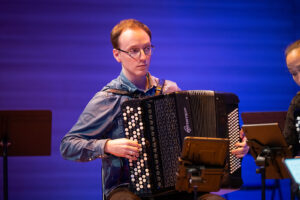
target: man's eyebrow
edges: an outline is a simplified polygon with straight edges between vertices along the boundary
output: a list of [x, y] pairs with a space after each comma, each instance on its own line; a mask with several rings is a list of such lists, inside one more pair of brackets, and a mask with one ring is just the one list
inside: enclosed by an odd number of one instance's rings
[[[150, 46], [151, 46], [151, 42], [147, 43], [146, 43], [142, 45], [141, 46], [143, 48]], [[141, 45], [132, 45], [128, 47], [130, 48], [128, 49], [135, 48], [140, 48], [140, 46]]]
[[295, 71], [296, 68], [296, 71], [300, 71], [300, 64], [292, 68], [288, 67], [288, 71], [291, 73]]

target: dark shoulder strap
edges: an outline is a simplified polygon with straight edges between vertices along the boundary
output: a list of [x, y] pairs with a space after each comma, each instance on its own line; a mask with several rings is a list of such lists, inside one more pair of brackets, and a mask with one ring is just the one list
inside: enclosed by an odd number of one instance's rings
[[159, 79], [159, 82], [156, 88], [155, 96], [156, 95], [158, 95], [163, 94], [163, 90], [165, 83], [165, 79]]
[[141, 95], [137, 93], [133, 93], [125, 90], [115, 89], [109, 88], [111, 89], [107, 89], [103, 91], [108, 92], [119, 95], [123, 95], [128, 96], [134, 98], [141, 98]]
[[131, 93], [127, 91], [118, 89], [113, 89], [111, 88], [103, 91], [109, 92], [114, 94], [125, 95], [130, 95]]

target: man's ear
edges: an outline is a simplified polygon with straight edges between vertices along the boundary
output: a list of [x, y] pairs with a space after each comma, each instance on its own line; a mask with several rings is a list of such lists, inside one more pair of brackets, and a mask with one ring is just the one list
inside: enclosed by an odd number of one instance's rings
[[113, 55], [117, 62], [121, 62], [120, 57], [120, 53], [117, 49], [113, 49]]

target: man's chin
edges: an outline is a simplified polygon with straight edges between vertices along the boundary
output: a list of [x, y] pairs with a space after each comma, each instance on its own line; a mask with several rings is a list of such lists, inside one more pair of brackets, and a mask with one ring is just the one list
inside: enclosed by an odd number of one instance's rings
[[148, 72], [148, 70], [145, 70], [141, 71], [137, 71], [135, 72], [135, 76], [140, 77], [145, 77]]
[[141, 67], [136, 70], [137, 73], [141, 75], [146, 75], [148, 72], [148, 68], [146, 65], [145, 67]]

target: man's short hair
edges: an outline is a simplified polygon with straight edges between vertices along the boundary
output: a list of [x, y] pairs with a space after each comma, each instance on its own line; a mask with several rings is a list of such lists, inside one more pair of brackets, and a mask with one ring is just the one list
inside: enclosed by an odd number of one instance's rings
[[291, 52], [291, 51], [295, 49], [300, 48], [300, 40], [298, 40], [289, 45], [288, 46], [285, 50], [285, 56], [287, 56], [287, 54]]
[[144, 30], [149, 36], [151, 41], [151, 32], [149, 28], [146, 25], [139, 21], [134, 19], [126, 19], [121, 21], [116, 25], [115, 25], [111, 32], [110, 36], [111, 38], [111, 42], [113, 46], [113, 48], [118, 49], [119, 47], [119, 37], [123, 31], [124, 31], [128, 29], [140, 29]]

